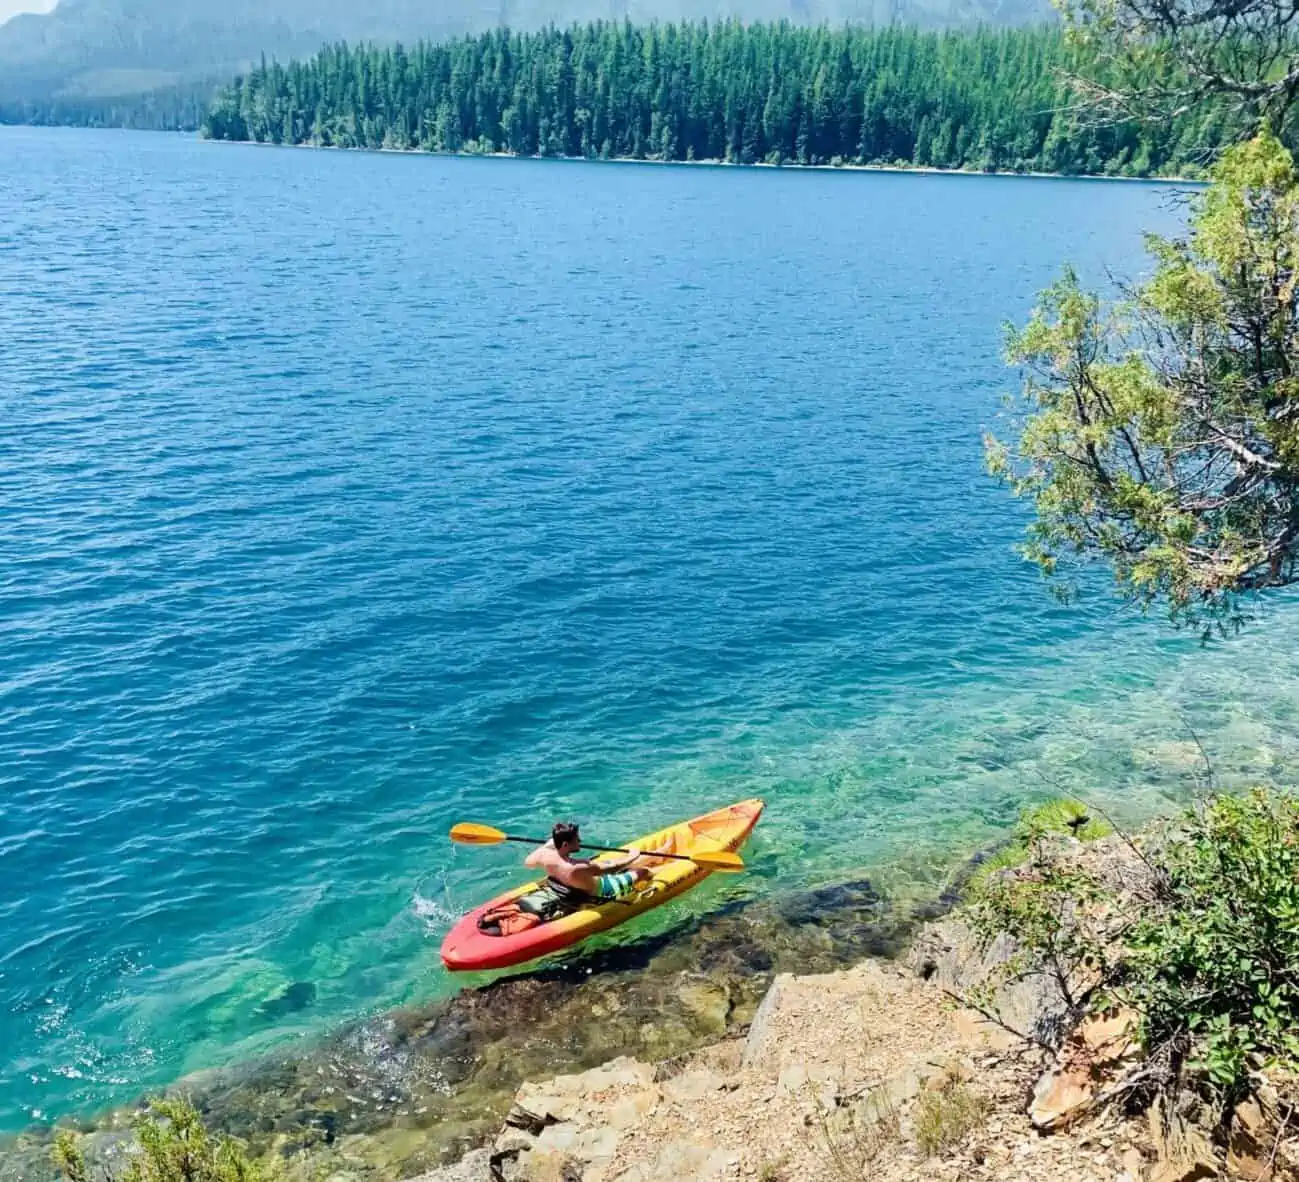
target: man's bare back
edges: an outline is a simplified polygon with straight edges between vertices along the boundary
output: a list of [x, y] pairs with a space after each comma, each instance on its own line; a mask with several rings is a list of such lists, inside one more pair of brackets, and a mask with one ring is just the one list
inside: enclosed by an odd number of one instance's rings
[[628, 893], [653, 873], [649, 865], [636, 866], [667, 850], [656, 850], [647, 855], [636, 849], [629, 850], [625, 856], [615, 861], [596, 865], [585, 859], [576, 857], [581, 845], [577, 825], [557, 824], [554, 828], [551, 840], [531, 853], [525, 863], [528, 867], [543, 870], [552, 881], [597, 898], [615, 898]]

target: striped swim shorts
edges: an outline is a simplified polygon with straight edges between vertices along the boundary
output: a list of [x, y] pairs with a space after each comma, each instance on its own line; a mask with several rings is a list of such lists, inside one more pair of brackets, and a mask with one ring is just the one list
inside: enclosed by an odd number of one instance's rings
[[630, 872], [615, 873], [600, 875], [597, 879], [597, 888], [596, 897], [601, 900], [610, 900], [623, 898], [632, 893], [636, 879], [636, 875]]

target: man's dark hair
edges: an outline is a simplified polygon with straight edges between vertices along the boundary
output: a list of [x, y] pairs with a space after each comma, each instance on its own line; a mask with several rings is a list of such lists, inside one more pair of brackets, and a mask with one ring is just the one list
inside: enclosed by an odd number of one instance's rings
[[575, 823], [561, 822], [554, 825], [552, 832], [552, 843], [556, 849], [579, 840], [579, 826]]

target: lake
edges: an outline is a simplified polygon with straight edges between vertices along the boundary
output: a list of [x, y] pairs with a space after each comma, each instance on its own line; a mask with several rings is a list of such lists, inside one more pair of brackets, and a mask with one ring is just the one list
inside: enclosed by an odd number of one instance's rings
[[89, 1110], [386, 1007], [450, 991], [437, 949], [451, 920], [517, 874], [521, 850], [452, 848], [446, 828], [469, 819], [542, 834], [559, 817], [581, 820], [590, 839], [618, 840], [753, 793], [770, 802], [743, 877], [720, 878], [653, 919], [661, 929], [732, 896], [769, 894], [865, 872], [897, 891], [932, 889], [953, 862], [1063, 783], [1136, 818], [1191, 793], [1202, 739], [1222, 783], [1282, 775], [1295, 764], [1295, 647], [1276, 631], [1207, 647], [1118, 610], [1101, 579], [1079, 607], [1058, 605], [1013, 552], [1025, 512], [982, 474], [981, 437], [1016, 380], [1000, 363], [1001, 330], [1070, 259], [1091, 282], [1142, 271], [1141, 231], [1177, 227], [1185, 211], [1168, 185], [409, 157], [206, 145], [181, 136], [0, 128], [0, 1039], [0, 1129]]

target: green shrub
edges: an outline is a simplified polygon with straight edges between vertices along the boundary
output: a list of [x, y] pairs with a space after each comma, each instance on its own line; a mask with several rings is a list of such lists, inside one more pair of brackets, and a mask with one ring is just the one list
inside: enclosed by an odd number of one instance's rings
[[[1103, 892], [1092, 876], [1066, 859], [1053, 858], [1039, 841], [1031, 844], [1028, 861], [1013, 877], [987, 877], [976, 889], [967, 915], [976, 933], [986, 945], [1004, 931], [1012, 935], [1020, 946], [969, 999], [985, 1012], [996, 1011], [995, 995], [1000, 988], [1035, 976], [1050, 978], [1072, 1015], [1082, 1013], [1098, 985], [1106, 979], [1110, 967], [1104, 937], [1090, 922], [1091, 908], [1102, 900]], [[1048, 1042], [1054, 1046], [1063, 1031], [1057, 1030]]]
[[1216, 796], [1188, 817], [1184, 829], [1160, 854], [1165, 896], [1155, 912], [1140, 919], [1128, 937], [1129, 950], [1121, 992], [1143, 1017], [1143, 1034], [1148, 1048], [1185, 1042], [1193, 1065], [1202, 1069], [1214, 1084], [1232, 1093], [1242, 1085], [1251, 1059], [1299, 1069], [1299, 800], [1289, 795], [1256, 791], [1246, 796]]
[[1117, 898], [1069, 860], [1055, 857], [1044, 843], [1028, 840], [1025, 866], [1012, 876], [987, 876], [974, 892], [968, 914], [975, 929], [986, 942], [1007, 931], [1020, 947], [994, 977], [964, 1000], [987, 1012], [994, 1011], [999, 987], [1036, 974], [1053, 978], [1073, 1016], [1120, 1001], [1137, 1011], [1146, 1052], [1169, 1064], [1172, 1078], [1186, 1064], [1229, 1100], [1242, 1093], [1250, 1068], [1272, 1064], [1299, 1072], [1299, 797], [1260, 790], [1241, 796], [1215, 796], [1196, 808], [1158, 845], [1142, 854], [1149, 880], [1139, 897]]
[[[150, 1102], [148, 1110], [134, 1118], [135, 1151], [126, 1167], [116, 1174], [104, 1169], [101, 1176], [109, 1182], [267, 1182], [267, 1174], [258, 1164], [249, 1159], [240, 1143], [228, 1138], [214, 1138], [208, 1133], [196, 1109], [186, 1099], [158, 1099]], [[64, 1131], [57, 1137], [53, 1153], [54, 1162], [70, 1182], [91, 1182], [91, 1175], [79, 1139]]]

